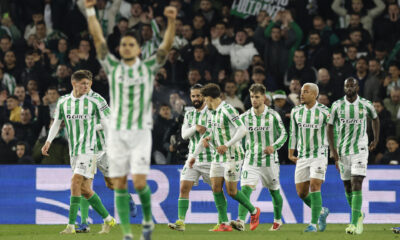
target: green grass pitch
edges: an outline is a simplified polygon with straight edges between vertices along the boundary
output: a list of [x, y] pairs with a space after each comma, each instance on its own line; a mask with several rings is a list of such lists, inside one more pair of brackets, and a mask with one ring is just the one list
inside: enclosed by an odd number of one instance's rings
[[[400, 234], [395, 234], [389, 229], [396, 225], [382, 224], [370, 224], [364, 225], [364, 233], [361, 235], [346, 235], [344, 230], [347, 225], [341, 224], [328, 224], [326, 231], [322, 233], [302, 233], [306, 226], [305, 224], [285, 224], [280, 231], [272, 232], [268, 231], [270, 224], [261, 224], [255, 231], [237, 232], [239, 231], [227, 232], [207, 232], [213, 226], [209, 224], [187, 224], [185, 232], [179, 232], [170, 230], [166, 224], [158, 224], [153, 234], [153, 240], [249, 240], [312, 240], [316, 239], [325, 240], [346, 240], [351, 239], [374, 240], [400, 239]], [[91, 225], [91, 233], [71, 235], [61, 235], [58, 233], [65, 228], [65, 225], [0, 225], [0, 240], [56, 240], [78, 239], [87, 240], [122, 240], [122, 235], [118, 226], [112, 229], [111, 233], [107, 235], [98, 235], [97, 232], [101, 230], [101, 225]], [[141, 225], [132, 225], [135, 240], [139, 240], [140, 237]], [[249, 229], [248, 224], [245, 228]]]

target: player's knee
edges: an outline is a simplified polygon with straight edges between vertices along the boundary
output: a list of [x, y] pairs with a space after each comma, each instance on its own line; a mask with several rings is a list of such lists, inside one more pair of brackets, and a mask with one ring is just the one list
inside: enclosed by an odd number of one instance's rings
[[185, 197], [188, 196], [189, 192], [190, 192], [190, 188], [188, 186], [182, 185], [181, 184], [180, 191], [180, 195], [181, 197]]
[[237, 189], [227, 189], [227, 192], [229, 196], [234, 197], [237, 195]]
[[302, 199], [306, 198], [308, 194], [308, 192], [297, 190], [297, 192], [298, 196]]

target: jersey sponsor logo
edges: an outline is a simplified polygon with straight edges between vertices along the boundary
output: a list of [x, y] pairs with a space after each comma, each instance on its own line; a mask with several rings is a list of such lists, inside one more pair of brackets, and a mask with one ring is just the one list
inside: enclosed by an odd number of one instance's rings
[[363, 123], [363, 119], [348, 119], [340, 118], [340, 122], [343, 124], [361, 124]]
[[87, 120], [91, 118], [91, 116], [86, 114], [66, 114], [66, 119], [69, 120]]
[[268, 126], [260, 126], [256, 127], [248, 127], [248, 131], [251, 132], [265, 131], [269, 131], [272, 129]]
[[315, 129], [319, 129], [320, 127], [320, 125], [319, 124], [305, 123], [298, 123], [298, 127], [301, 128], [306, 128]]
[[100, 109], [100, 111], [104, 111], [109, 107], [107, 105], [103, 105]]
[[231, 121], [234, 122], [239, 119], [239, 116], [236, 116], [232, 118]]

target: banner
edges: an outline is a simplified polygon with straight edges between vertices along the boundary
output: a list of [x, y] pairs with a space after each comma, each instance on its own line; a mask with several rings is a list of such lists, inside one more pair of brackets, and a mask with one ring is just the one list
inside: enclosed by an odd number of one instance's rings
[[282, 10], [285, 10], [289, 3], [289, 0], [234, 0], [234, 1], [231, 7], [231, 14], [239, 17], [244, 19], [250, 16], [254, 16], [258, 14], [261, 10], [265, 10], [273, 19], [275, 17], [276, 13]]
[[[0, 224], [67, 224], [70, 196], [70, 181], [72, 174], [71, 169], [67, 166], [60, 166], [0, 165], [0, 181], [2, 186], [0, 190]], [[365, 223], [400, 223], [400, 166], [370, 166], [363, 184], [363, 204], [362, 209], [366, 214]], [[155, 223], [163, 223], [174, 222], [178, 216], [177, 204], [179, 193], [179, 177], [182, 166], [170, 165], [172, 166], [153, 166], [148, 177], [152, 195], [152, 210]], [[337, 171], [334, 166], [329, 166], [325, 182], [322, 187], [323, 206], [330, 208], [329, 223], [348, 223], [350, 219], [350, 211], [344, 192], [343, 184]], [[294, 182], [294, 174], [295, 166], [281, 166], [281, 192], [283, 199], [283, 221], [287, 223], [308, 223], [311, 218], [310, 210], [297, 195]], [[186, 223], [215, 223], [218, 219], [213, 197], [210, 187], [201, 180], [198, 186], [194, 187], [190, 194], [190, 203], [186, 219]], [[251, 194], [251, 200], [254, 205], [261, 208], [260, 223], [271, 223], [273, 219], [273, 207], [271, 198], [267, 189], [263, 189], [259, 183], [256, 190]], [[94, 180], [93, 187], [102, 200], [104, 205], [113, 216], [117, 216], [114, 200], [114, 192], [106, 188], [102, 174], [97, 172]], [[236, 219], [238, 214], [238, 203], [226, 194], [228, 201], [228, 215], [230, 219]], [[129, 190], [138, 206], [138, 216], [132, 219], [132, 223], [140, 223], [142, 219], [140, 201], [133, 188], [132, 181], [129, 182]], [[102, 219], [92, 208], [89, 213], [89, 223], [102, 223]], [[81, 221], [79, 215], [77, 221]]]

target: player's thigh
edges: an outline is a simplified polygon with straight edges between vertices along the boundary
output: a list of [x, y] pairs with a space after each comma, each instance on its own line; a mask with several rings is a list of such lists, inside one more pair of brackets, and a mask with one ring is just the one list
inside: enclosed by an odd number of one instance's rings
[[344, 181], [350, 181], [351, 179], [351, 155], [347, 155], [349, 156], [342, 156], [339, 158], [338, 165], [340, 173], [341, 180]]
[[212, 162], [210, 168], [210, 178], [215, 178], [224, 177], [224, 173], [225, 169], [223, 165], [223, 163], [217, 162]]
[[308, 182], [310, 179], [310, 159], [303, 158], [299, 158], [296, 163], [295, 174], [295, 184], [306, 182]]
[[94, 154], [80, 154], [82, 155], [75, 156], [73, 161], [75, 161], [73, 170], [74, 174], [78, 174], [87, 178], [93, 179], [94, 175], [96, 171], [96, 155]]
[[210, 170], [211, 164], [201, 164], [203, 165], [198, 165], [198, 169], [203, 180], [203, 182], [204, 182], [210, 185], [211, 187], [211, 183]]
[[319, 158], [315, 158], [311, 159], [310, 174], [310, 178], [317, 179], [324, 181], [327, 169], [328, 160], [327, 157], [317, 157]]
[[279, 164], [273, 163], [272, 162], [270, 166], [261, 167], [260, 169], [260, 173], [261, 179], [263, 186], [264, 187], [268, 188], [270, 190], [276, 190], [280, 189], [280, 183], [279, 176], [280, 168]]
[[240, 175], [243, 162], [244, 161], [238, 161], [234, 162], [228, 162], [224, 163], [224, 178], [226, 182], [238, 182], [240, 179]]
[[133, 146], [130, 152], [129, 160], [130, 164], [130, 172], [132, 175], [141, 174], [148, 175], [150, 170], [151, 152], [152, 143], [151, 130], [135, 130], [135, 136], [131, 136], [132, 146]]
[[106, 152], [101, 152], [97, 154], [97, 167], [102, 173], [104, 177], [109, 177], [109, 163], [108, 159], [107, 154]]
[[189, 181], [193, 182], [196, 187], [198, 185], [198, 181], [201, 174], [201, 173], [198, 168], [197, 165], [193, 166], [193, 168], [191, 168], [187, 165], [189, 164], [185, 164], [181, 172], [180, 177], [180, 181]]
[[242, 171], [241, 172], [241, 176], [240, 183], [241, 187], [246, 186], [254, 186], [253, 189], [254, 190], [255, 190], [259, 180], [260, 176], [260, 168], [256, 166], [249, 165], [246, 160], [246, 162], [243, 165]]
[[357, 154], [354, 154], [351, 160], [351, 176], [366, 176], [368, 161], [368, 151], [365, 151], [365, 152]]
[[127, 132], [110, 131], [108, 135], [107, 142], [107, 157], [109, 165], [109, 177], [114, 178], [118, 178], [126, 176], [129, 174], [130, 164], [129, 160], [130, 154], [131, 145], [127, 144], [126, 138], [128, 134]]

